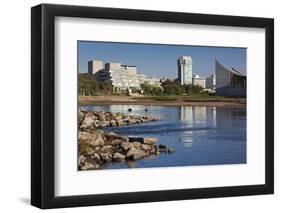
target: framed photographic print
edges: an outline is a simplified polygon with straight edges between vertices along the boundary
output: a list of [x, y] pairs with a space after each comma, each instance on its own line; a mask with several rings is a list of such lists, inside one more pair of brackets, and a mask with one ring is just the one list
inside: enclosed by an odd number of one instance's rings
[[43, 4], [31, 8], [32, 107], [31, 204], [41, 208], [51, 208], [191, 199], [266, 194], [273, 194], [274, 187], [274, 20], [269, 18], [261, 18], [137, 10]]

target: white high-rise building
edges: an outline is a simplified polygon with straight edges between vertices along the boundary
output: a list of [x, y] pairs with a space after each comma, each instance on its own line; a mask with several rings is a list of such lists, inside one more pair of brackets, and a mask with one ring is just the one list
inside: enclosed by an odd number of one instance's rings
[[119, 63], [105, 63], [105, 67], [103, 67], [103, 62], [96, 60], [92, 60], [88, 62], [88, 70], [89, 76], [93, 78], [98, 82], [108, 82], [112, 84], [114, 91], [119, 92], [125, 91], [133, 89], [140, 90], [141, 88], [141, 84], [146, 83], [154, 86], [161, 87], [160, 79], [155, 78], [151, 78], [143, 74], [138, 73], [137, 67], [132, 65], [128, 65]]
[[188, 84], [192, 84], [192, 60], [191, 56], [182, 56], [177, 59], [178, 68], [178, 80], [181, 85]]
[[99, 70], [103, 69], [103, 61], [99, 60], [90, 60], [92, 61], [88, 61], [88, 74], [89, 78], [92, 78], [96, 72], [97, 73]]

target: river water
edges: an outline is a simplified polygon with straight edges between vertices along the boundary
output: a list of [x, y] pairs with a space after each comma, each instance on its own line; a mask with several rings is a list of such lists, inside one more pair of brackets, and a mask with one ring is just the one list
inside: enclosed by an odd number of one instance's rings
[[[83, 106], [82, 109], [111, 112], [121, 112], [126, 114], [143, 115], [150, 115], [156, 117], [159, 121], [133, 125], [129, 126], [113, 127], [104, 128], [105, 131], [112, 131], [116, 133], [129, 136], [146, 137], [155, 137], [160, 140], [156, 143], [166, 145], [176, 150], [176, 152], [171, 154], [161, 154], [157, 156], [141, 159], [135, 162], [121, 163], [115, 163], [109, 164], [106, 168], [110, 169], [125, 168], [133, 168], [163, 167], [180, 166], [211, 165], [232, 164], [242, 164], [246, 163], [246, 107], [216, 107], [182, 106], [154, 106], [132, 105], [99, 105], [95, 106]], [[127, 110], [131, 108], [131, 113]]]

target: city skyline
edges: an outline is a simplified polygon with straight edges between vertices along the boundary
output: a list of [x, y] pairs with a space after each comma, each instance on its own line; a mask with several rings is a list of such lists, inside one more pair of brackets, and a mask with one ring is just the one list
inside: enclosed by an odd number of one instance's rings
[[148, 44], [124, 43], [105, 42], [83, 41], [78, 41], [78, 68], [79, 73], [87, 73], [87, 65], [89, 60], [101, 60], [105, 63], [112, 62], [133, 65], [137, 67], [139, 73], [145, 74], [151, 77], [161, 78], [165, 77], [170, 78], [178, 78], [177, 59], [182, 56], [191, 56], [193, 63], [193, 73], [202, 76], [207, 77], [215, 73], [215, 59], [219, 60], [227, 67], [233, 67], [241, 72], [241, 73], [246, 75], [246, 48], [228, 47], [212, 47], [200, 46], [178, 45]]

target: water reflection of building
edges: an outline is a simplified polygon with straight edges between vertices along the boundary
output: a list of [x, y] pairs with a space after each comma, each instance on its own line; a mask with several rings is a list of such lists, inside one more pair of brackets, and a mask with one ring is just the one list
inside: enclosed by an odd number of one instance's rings
[[194, 112], [194, 123], [197, 124], [206, 124], [207, 121], [205, 120], [207, 119], [206, 114], [207, 112], [206, 107], [205, 107], [197, 106], [199, 107], [194, 107], [193, 114]]
[[[199, 127], [200, 134], [204, 134], [204, 130], [207, 133], [210, 128], [212, 128], [216, 127], [217, 123], [216, 111], [216, 107], [193, 106], [181, 106], [180, 110], [179, 119], [181, 121], [182, 125], [182, 130], [179, 135], [179, 139], [183, 146], [188, 147], [192, 147], [192, 146], [194, 142], [193, 137], [194, 131], [197, 131]], [[206, 130], [203, 129], [206, 128]]]
[[187, 124], [189, 126], [194, 126], [197, 124], [202, 124], [216, 126], [216, 107], [212, 107], [196, 106], [181, 106], [180, 111], [180, 116], [179, 120], [183, 123]]
[[186, 123], [191, 123], [189, 124], [193, 123], [193, 107], [189, 106], [181, 106], [180, 111], [180, 118], [179, 120]]

